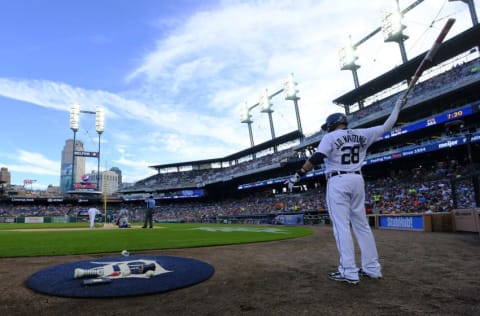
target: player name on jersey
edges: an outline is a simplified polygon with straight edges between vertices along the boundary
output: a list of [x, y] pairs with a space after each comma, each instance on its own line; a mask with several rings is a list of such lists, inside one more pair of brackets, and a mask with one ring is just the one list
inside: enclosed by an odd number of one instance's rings
[[367, 144], [367, 140], [365, 136], [361, 135], [352, 134], [348, 134], [343, 136], [336, 139], [335, 143], [336, 149], [337, 149], [341, 148], [344, 144], [349, 143], [354, 143], [359, 144], [363, 147]]

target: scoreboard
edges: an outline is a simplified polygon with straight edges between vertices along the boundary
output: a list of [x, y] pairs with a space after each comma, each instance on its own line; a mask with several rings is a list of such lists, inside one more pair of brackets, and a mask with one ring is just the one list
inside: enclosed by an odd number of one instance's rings
[[411, 132], [420, 130], [424, 128], [432, 126], [441, 124], [446, 122], [460, 119], [473, 114], [480, 111], [480, 103], [472, 103], [453, 110], [450, 110], [428, 118], [409, 124], [399, 127], [394, 128], [389, 132], [384, 133], [381, 139], [389, 139], [389, 138], [405, 134]]

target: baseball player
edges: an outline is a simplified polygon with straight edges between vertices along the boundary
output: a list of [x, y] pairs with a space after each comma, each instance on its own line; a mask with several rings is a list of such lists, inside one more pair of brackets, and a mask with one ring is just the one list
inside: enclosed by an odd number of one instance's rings
[[129, 213], [128, 209], [124, 208], [122, 208], [119, 213], [118, 216], [116, 223], [119, 228], [129, 228], [130, 226], [128, 219], [129, 215]]
[[99, 210], [97, 208], [93, 207], [89, 208], [88, 212], [90, 224], [90, 229], [92, 229], [94, 228], [94, 224], [95, 218], [97, 214], [101, 214]]
[[[316, 151], [288, 181], [289, 190], [306, 173], [321, 163], [325, 163], [325, 173], [327, 178], [326, 199], [329, 214], [332, 222], [334, 235], [340, 256], [338, 271], [329, 274], [329, 279], [355, 284], [359, 283], [359, 275], [372, 278], [381, 278], [382, 274], [375, 241], [365, 213], [365, 201], [364, 180], [361, 173], [361, 169], [368, 147], [373, 143], [381, 138], [382, 134], [392, 129], [398, 117], [399, 112], [406, 100], [402, 96], [397, 101], [391, 113], [383, 125], [359, 129], [349, 129], [346, 116], [341, 113], [330, 114], [321, 128], [328, 133], [321, 140]], [[353, 240], [350, 225], [361, 250], [361, 269], [359, 270], [356, 265]]]
[[150, 195], [148, 199], [145, 200], [146, 206], [144, 222], [142, 228], [147, 228], [147, 224], [149, 227], [149, 228], [153, 228], [153, 213], [156, 203], [155, 199], [154, 199], [153, 195]]

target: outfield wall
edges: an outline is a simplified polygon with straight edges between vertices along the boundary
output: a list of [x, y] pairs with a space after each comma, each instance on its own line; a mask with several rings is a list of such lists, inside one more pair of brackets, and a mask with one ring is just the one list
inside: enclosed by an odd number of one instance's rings
[[[426, 232], [478, 232], [480, 235], [480, 208], [473, 208], [469, 209], [455, 209], [450, 212], [434, 213], [387, 214], [373, 214], [367, 215], [370, 226], [377, 229], [404, 230]], [[330, 218], [327, 212], [307, 213], [297, 212], [299, 213], [289, 213], [254, 215], [228, 215], [213, 217], [203, 222], [223, 224], [263, 224], [286, 225], [330, 225]], [[0, 223], [67, 223], [88, 222], [88, 217], [80, 216], [56, 216], [52, 217], [32, 216], [25, 217], [0, 217]], [[104, 223], [104, 216], [97, 216], [96, 223]]]
[[[45, 216], [28, 216], [24, 217], [0, 217], [0, 223], [27, 223], [25, 224], [33, 223], [31, 224], [38, 223], [69, 223], [88, 222], [88, 217], [84, 217], [76, 216], [78, 217], [66, 216], [55, 216], [51, 217]], [[104, 221], [104, 216], [98, 216], [95, 221], [103, 223]]]

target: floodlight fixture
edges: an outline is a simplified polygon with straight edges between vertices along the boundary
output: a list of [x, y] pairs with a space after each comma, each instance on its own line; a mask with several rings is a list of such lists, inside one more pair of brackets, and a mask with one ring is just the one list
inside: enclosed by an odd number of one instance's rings
[[260, 105], [262, 114], [263, 113], [271, 113], [273, 112], [272, 107], [273, 105], [271, 101], [271, 97], [268, 94], [268, 89], [265, 89], [260, 92], [259, 106]]
[[102, 107], [97, 105], [95, 114], [96, 116], [96, 130], [98, 134], [98, 145], [97, 166], [97, 190], [99, 190], [100, 178], [100, 162], [101, 142], [101, 135], [104, 131], [104, 111]]
[[[269, 121], [272, 139], [272, 140], [275, 139], [275, 134], [273, 121], [272, 114], [273, 112], [272, 107], [271, 98], [268, 93], [268, 89], [265, 88], [265, 89], [261, 91], [260, 96], [259, 104], [261, 107], [261, 112], [263, 113], [267, 113], [269, 117]], [[276, 152], [276, 148], [275, 146], [275, 150]]]
[[78, 103], [72, 103], [70, 109], [70, 129], [75, 132], [78, 131], [79, 125], [79, 119], [80, 107]]
[[240, 104], [240, 119], [241, 123], [252, 123], [253, 121], [251, 118], [250, 109], [248, 106], [247, 102], [245, 101], [244, 103]]
[[78, 130], [79, 126], [79, 121], [80, 107], [78, 103], [72, 103], [70, 109], [70, 128], [73, 132], [72, 154], [72, 161], [71, 182], [71, 190], [75, 190], [75, 162], [76, 138], [76, 134]]
[[287, 80], [284, 84], [284, 92], [285, 100], [290, 100], [294, 102], [298, 131], [303, 135], [301, 122], [298, 104], [298, 100], [301, 98], [298, 95], [299, 90], [297, 87], [298, 83], [295, 81], [294, 74], [292, 71], [288, 76]]
[[96, 129], [97, 133], [101, 134], [104, 130], [104, 111], [102, 107], [101, 106], [97, 106], [96, 109]]
[[[358, 88], [360, 84], [359, 83], [358, 75], [357, 71], [361, 66], [355, 63], [358, 58], [355, 46], [351, 42], [351, 37], [349, 36], [348, 42], [339, 48], [338, 55], [340, 67], [341, 70], [350, 70], [352, 73], [355, 88]], [[360, 108], [363, 108], [363, 103], [360, 101]]]
[[403, 17], [401, 13], [398, 9], [392, 8], [386, 8], [383, 12], [382, 19], [382, 23], [381, 27], [385, 43], [386, 42], [399, 42], [408, 39], [408, 36], [404, 35], [403, 30], [407, 27], [402, 24]]
[[298, 95], [297, 95], [299, 91], [297, 87], [298, 83], [295, 81], [293, 73], [290, 73], [284, 85], [284, 92], [285, 100], [297, 100], [299, 99]]
[[[80, 110], [80, 105], [76, 102], [71, 104], [70, 111], [70, 128], [73, 132], [72, 158], [71, 186], [71, 190], [74, 191], [75, 189], [75, 180], [76, 156], [83, 153], [76, 153], [76, 134], [79, 128], [79, 117], [80, 113], [91, 114], [95, 114], [96, 116], [95, 127], [98, 134], [98, 151], [96, 155], [98, 161], [97, 168], [97, 172], [99, 175], [100, 163], [100, 153], [101, 135], [104, 131], [104, 111], [101, 106], [97, 106], [95, 111], [88, 111]], [[97, 189], [98, 187], [98, 177], [97, 175]]]
[[403, 17], [400, 11], [399, 4], [397, 0], [397, 8], [389, 8], [384, 10], [382, 20], [382, 25], [381, 27], [384, 39], [384, 42], [397, 42], [399, 46], [402, 59], [403, 63], [408, 62], [407, 58], [404, 42], [409, 37], [405, 35], [404, 36], [403, 31], [406, 27], [402, 22]]
[[361, 67], [355, 63], [358, 58], [355, 47], [351, 44], [351, 40], [349, 42], [339, 48], [338, 52], [338, 56], [341, 70], [355, 70], [359, 68]]

